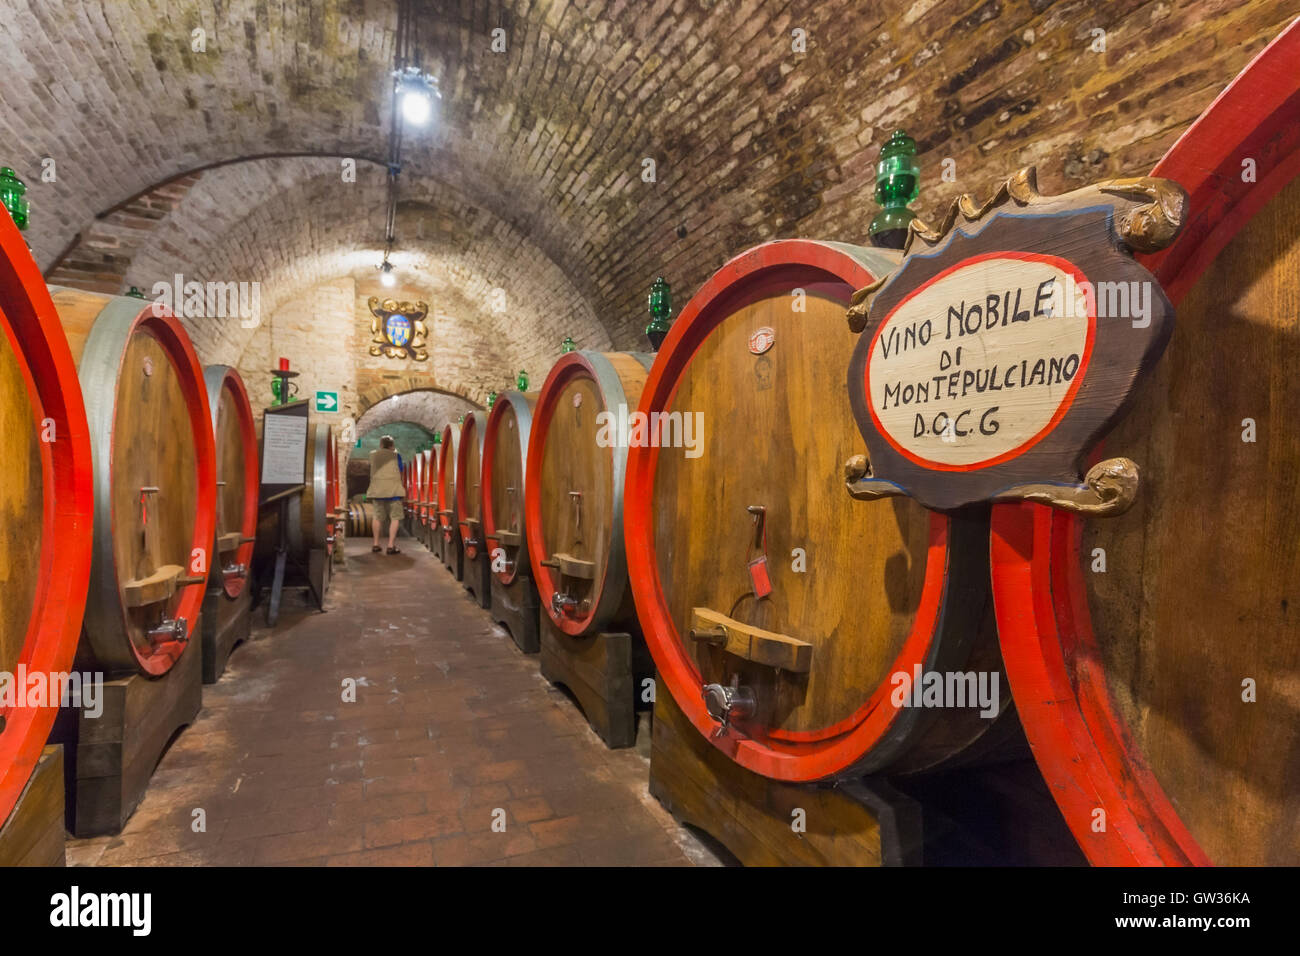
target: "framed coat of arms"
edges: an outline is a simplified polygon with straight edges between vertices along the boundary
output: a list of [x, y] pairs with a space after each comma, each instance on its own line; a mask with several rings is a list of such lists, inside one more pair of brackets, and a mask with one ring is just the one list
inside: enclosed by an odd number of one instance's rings
[[428, 329], [424, 321], [428, 313], [428, 305], [424, 302], [413, 303], [406, 301], [399, 302], [391, 298], [381, 300], [375, 295], [368, 299], [367, 305], [371, 313], [371, 330], [373, 337], [369, 352], [373, 356], [424, 361], [428, 359], [426, 344]]

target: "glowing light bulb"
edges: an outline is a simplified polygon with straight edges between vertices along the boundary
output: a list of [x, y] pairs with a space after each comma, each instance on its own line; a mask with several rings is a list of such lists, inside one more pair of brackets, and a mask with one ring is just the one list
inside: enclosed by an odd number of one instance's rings
[[413, 85], [402, 91], [402, 114], [405, 121], [415, 126], [423, 126], [428, 123], [432, 112], [432, 99], [428, 89]]
[[391, 267], [381, 273], [381, 284], [386, 287], [392, 287], [395, 285], [396, 279]]

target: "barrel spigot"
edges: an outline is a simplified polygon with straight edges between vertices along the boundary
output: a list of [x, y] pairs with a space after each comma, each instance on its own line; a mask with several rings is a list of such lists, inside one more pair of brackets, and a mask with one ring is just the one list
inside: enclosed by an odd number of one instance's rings
[[559, 592], [554, 592], [551, 597], [551, 609], [557, 615], [570, 615], [577, 609], [579, 602], [570, 595]]
[[188, 622], [183, 616], [173, 619], [165, 619], [147, 631], [146, 635], [152, 646], [171, 641], [187, 642], [188, 638]]
[[713, 736], [720, 737], [727, 733], [733, 720], [737, 718], [743, 719], [752, 717], [756, 713], [757, 703], [753, 692], [749, 687], [737, 686], [730, 687], [715, 683], [703, 685], [702, 694], [708, 714], [720, 724]]

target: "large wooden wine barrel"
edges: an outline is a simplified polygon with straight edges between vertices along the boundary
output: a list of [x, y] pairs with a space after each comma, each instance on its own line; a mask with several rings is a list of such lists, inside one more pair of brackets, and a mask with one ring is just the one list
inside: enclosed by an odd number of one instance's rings
[[[46, 286], [20, 234], [8, 215], [0, 212], [0, 445], [6, 456], [4, 479], [0, 484], [0, 670], [16, 677], [20, 670], [48, 675], [66, 672], [72, 664], [80, 632], [91, 568], [93, 496], [90, 439], [75, 363]], [[38, 763], [58, 709], [33, 705], [25, 696], [0, 709], [0, 825], [8, 818]]]
[[[863, 447], [847, 395], [846, 372], [856, 339], [844, 322], [850, 294], [897, 266], [897, 253], [833, 243], [793, 240], [768, 243], [729, 261], [687, 304], [663, 344], [642, 396], [639, 412], [681, 416], [664, 437], [683, 436], [692, 415], [696, 447], [632, 447], [626, 498], [629, 565], [640, 619], [661, 680], [697, 731], [741, 766], [776, 780], [808, 781], [855, 772], [925, 769], [981, 742], [996, 721], [981, 717], [977, 708], [943, 711], [894, 705], [895, 675], [949, 670], [997, 672], [997, 647], [987, 608], [987, 519], [943, 517], [908, 500], [854, 501], [846, 492], [842, 465]], [[762, 598], [750, 565], [764, 556], [771, 592]], [[736, 710], [726, 711], [725, 689], [738, 685]], [[719, 734], [724, 711], [731, 726]]]
[[993, 585], [1007, 671], [1032, 751], [1076, 840], [1092, 863], [1114, 865], [1177, 864], [1300, 864], [1300, 510], [1300, 435], [1293, 418], [1300, 401], [1300, 70], [1300, 26], [1293, 26], [1262, 52], [1176, 143], [1152, 173], [1179, 182], [1190, 195], [1190, 215], [1180, 238], [1163, 254], [1145, 259], [1178, 309], [1169, 349], [1123, 421], [1104, 441], [1104, 456], [1130, 456], [1141, 469], [1137, 503], [1120, 518], [1086, 519], [1032, 505], [994, 507], [992, 522]]
[[459, 532], [467, 561], [474, 561], [486, 553], [483, 536], [481, 484], [482, 480], [481, 468], [487, 415], [481, 411], [474, 411], [466, 415], [462, 428], [457, 451], [456, 484], [456, 509]]
[[80, 653], [110, 674], [137, 672], [154, 677], [163, 675], [177, 662], [194, 632], [204, 596], [216, 526], [215, 452], [210, 408], [202, 368], [180, 320], [156, 303], [55, 287], [52, 297], [76, 359], [91, 434], [96, 504], [93, 564]]
[[607, 415], [625, 415], [637, 406], [653, 356], [640, 353], [604, 353], [582, 350], [564, 354], [553, 366], [541, 390], [534, 411], [526, 465], [525, 507], [528, 554], [544, 612], [557, 629], [574, 637], [635, 623], [636, 616], [627, 579], [623, 521], [625, 476], [628, 448], [617, 441], [617, 432], [600, 426]]
[[348, 523], [346, 531], [348, 537], [363, 538], [372, 534], [373, 507], [367, 502], [355, 500], [348, 505]]
[[460, 423], [449, 423], [443, 428], [437, 472], [438, 524], [442, 548], [441, 557], [443, 562], [459, 581], [463, 575], [463, 550], [460, 542], [459, 521], [456, 511], [456, 463], [458, 455], [461, 427]]
[[427, 541], [430, 529], [437, 524], [437, 510], [434, 503], [434, 489], [436, 485], [434, 473], [436, 458], [430, 449], [416, 453], [419, 464], [418, 490], [419, 500], [419, 523], [418, 536], [422, 542]]
[[259, 476], [255, 419], [242, 377], [231, 366], [211, 365], [205, 369], [205, 380], [215, 441], [216, 495], [217, 504], [216, 525], [211, 572], [212, 578], [230, 599], [236, 599], [244, 592], [252, 560], [258, 515]]
[[524, 490], [527, 484], [527, 452], [537, 394], [508, 391], [500, 395], [487, 418], [484, 434], [481, 471], [482, 527], [484, 539], [490, 552], [500, 547], [504, 555], [504, 565], [494, 573], [501, 584], [510, 586], [521, 572], [526, 575], [530, 573], [524, 517]]
[[428, 548], [433, 549], [438, 527], [438, 516], [437, 479], [438, 457], [437, 447], [433, 447], [423, 452], [424, 460], [424, 493], [426, 505], [426, 520], [421, 529], [421, 540]]

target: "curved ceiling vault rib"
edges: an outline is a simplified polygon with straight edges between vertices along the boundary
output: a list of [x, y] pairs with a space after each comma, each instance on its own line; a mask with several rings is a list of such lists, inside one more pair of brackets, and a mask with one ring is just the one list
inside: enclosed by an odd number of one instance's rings
[[358, 436], [393, 423], [402, 421], [414, 423], [425, 428], [433, 434], [438, 434], [447, 423], [457, 421], [460, 416], [475, 410], [476, 406], [460, 396], [433, 390], [416, 390], [393, 395], [371, 406], [357, 420], [355, 432]]
[[[265, 317], [320, 283], [348, 274], [362, 283], [372, 282], [382, 250], [377, 239], [377, 212], [383, 208], [383, 172], [372, 167], [358, 168], [356, 183], [344, 183], [336, 159], [260, 160], [208, 171], [149, 235], [126, 271], [126, 281], [149, 291], [156, 281], [170, 282], [175, 272], [196, 281], [258, 281], [263, 287], [261, 311]], [[506, 382], [520, 366], [538, 371], [550, 365], [565, 334], [593, 348], [609, 348], [610, 338], [594, 311], [557, 265], [514, 228], [427, 177], [408, 184], [398, 223], [402, 244], [394, 258], [407, 285], [427, 290], [432, 301], [435, 351], [450, 338], [474, 337], [510, 367], [474, 370], [491, 381]], [[254, 334], [234, 322], [188, 322], [202, 355], [238, 355]], [[242, 197], [259, 197], [250, 205]]]

